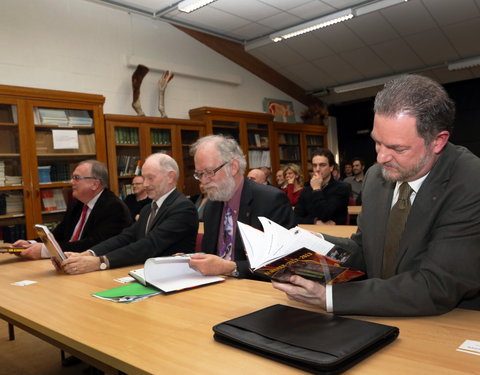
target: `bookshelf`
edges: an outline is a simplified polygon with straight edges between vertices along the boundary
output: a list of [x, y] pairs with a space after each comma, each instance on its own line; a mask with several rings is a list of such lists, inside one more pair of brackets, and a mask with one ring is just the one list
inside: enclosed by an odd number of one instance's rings
[[198, 182], [193, 178], [194, 165], [193, 159], [189, 154], [189, 146], [205, 133], [205, 127], [203, 122], [190, 120], [124, 115], [105, 114], [105, 121], [110, 182], [111, 189], [122, 198], [131, 190], [131, 181], [134, 176], [137, 164], [141, 165], [150, 154], [160, 152], [170, 155], [176, 160], [179, 166], [180, 172], [177, 188], [186, 195], [192, 195], [199, 194]]
[[297, 164], [301, 166], [304, 174], [305, 181], [308, 181], [312, 170], [311, 159], [315, 149], [328, 147], [327, 142], [327, 126], [273, 122], [273, 137], [274, 143], [272, 147], [274, 151], [272, 154], [273, 164], [277, 170], [284, 167], [286, 164], [293, 163]]
[[240, 145], [247, 158], [248, 165], [248, 169], [256, 168], [264, 166], [272, 167], [271, 154], [271, 140], [273, 116], [270, 114], [225, 109], [209, 107], [200, 107], [189, 111], [190, 118], [205, 121], [207, 134], [221, 134], [233, 137]]
[[61, 220], [66, 209], [66, 205], [71, 197], [70, 175], [75, 165], [82, 160], [96, 159], [106, 163], [106, 152], [103, 122], [104, 96], [70, 92], [1, 85], [0, 86], [0, 240], [10, 242], [20, 238], [37, 238], [33, 225], [39, 223], [51, 225]]

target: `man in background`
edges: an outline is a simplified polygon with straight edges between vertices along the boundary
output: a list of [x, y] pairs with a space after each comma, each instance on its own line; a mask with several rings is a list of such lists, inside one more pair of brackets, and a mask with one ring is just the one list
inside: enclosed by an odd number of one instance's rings
[[480, 189], [480, 175], [470, 173], [480, 169], [480, 159], [465, 148], [448, 143], [453, 127], [456, 107], [441, 85], [428, 78], [416, 75], [405, 75], [386, 84], [376, 97], [374, 107], [374, 123], [371, 135], [375, 143], [378, 163], [370, 168], [365, 177], [362, 210], [357, 233], [346, 239], [324, 236], [327, 240], [351, 252], [350, 267], [367, 272], [368, 279], [324, 286], [297, 276], [290, 277], [291, 284], [274, 283], [274, 287], [287, 293], [289, 297], [299, 301], [314, 304], [337, 314], [400, 316], [417, 316], [442, 314], [456, 307], [480, 309]]
[[194, 204], [176, 189], [179, 171], [176, 161], [168, 155], [161, 153], [156, 153], [147, 158], [142, 169], [142, 173], [148, 197], [152, 199], [152, 204], [141, 209], [139, 220], [119, 234], [94, 246], [82, 253], [67, 253], [68, 258], [62, 262], [62, 266], [66, 273], [77, 274], [106, 269], [144, 263], [148, 258], [172, 255], [179, 252], [189, 253], [194, 251], [198, 227], [198, 216]]
[[276, 173], [276, 180], [277, 186], [281, 189], [283, 189], [287, 187], [288, 183], [285, 176], [285, 172], [283, 169], [279, 169]]
[[260, 171], [261, 169], [265, 175], [266, 183], [267, 185], [271, 185], [271, 168], [266, 166], [262, 166], [264, 167], [260, 167]]
[[353, 176], [347, 177], [343, 181], [351, 185], [351, 197], [355, 200], [356, 204], [361, 205], [361, 194], [364, 175], [365, 164], [363, 160], [359, 158], [354, 158], [352, 161], [352, 168]]
[[[73, 172], [71, 180], [73, 199], [63, 219], [52, 232], [63, 251], [81, 252], [100, 242], [117, 234], [123, 229], [131, 224], [131, 218], [127, 207], [115, 194], [108, 189], [108, 171], [104, 164], [95, 160], [87, 160], [79, 163]], [[37, 259], [50, 257], [44, 244], [34, 241], [17, 240], [13, 245], [26, 248], [19, 256], [26, 259]]]
[[247, 175], [247, 178], [257, 183], [266, 185], [267, 183], [266, 177], [264, 173], [261, 169], [251, 169]]
[[148, 205], [151, 203], [151, 199], [147, 195], [147, 193], [143, 183], [144, 179], [143, 176], [135, 176], [132, 180], [132, 189], [133, 193], [126, 196], [124, 201], [128, 208], [131, 214], [132, 220], [134, 221], [138, 220], [140, 210], [146, 205]]
[[287, 228], [293, 227], [293, 215], [287, 196], [279, 189], [269, 186], [256, 183], [244, 177], [244, 173], [246, 166], [246, 160], [237, 142], [233, 139], [218, 135], [210, 135], [200, 139], [191, 146], [191, 153], [194, 157], [195, 167], [194, 177], [203, 184], [207, 192], [209, 198], [204, 211], [204, 234], [202, 244], [202, 251], [206, 254], [194, 254], [190, 260], [190, 266], [206, 275], [228, 275], [245, 278], [254, 276], [249, 269], [249, 265], [241, 238], [237, 228], [237, 221], [253, 226], [258, 229], [263, 228], [257, 217], [264, 216]]

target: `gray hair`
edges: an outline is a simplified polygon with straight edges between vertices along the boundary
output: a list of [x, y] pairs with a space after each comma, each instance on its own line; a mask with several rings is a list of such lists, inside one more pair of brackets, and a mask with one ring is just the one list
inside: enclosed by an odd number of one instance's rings
[[385, 84], [384, 88], [376, 95], [374, 106], [374, 112], [379, 115], [393, 117], [401, 113], [414, 117], [416, 120], [417, 131], [420, 137], [422, 137], [427, 145], [431, 143], [437, 134], [442, 131], [447, 131], [452, 132], [455, 115], [455, 104], [449, 97], [444, 88], [438, 83], [429, 78], [418, 75], [404, 75]]
[[100, 184], [107, 189], [109, 185], [109, 181], [108, 170], [104, 163], [97, 161], [99, 160], [89, 159], [91, 160], [86, 160], [81, 162], [76, 166], [79, 166], [85, 164], [90, 164], [91, 166], [91, 176], [99, 180]]
[[213, 143], [216, 147], [219, 153], [222, 162], [228, 162], [236, 158], [239, 162], [239, 166], [240, 174], [244, 174], [247, 164], [244, 154], [236, 140], [232, 138], [221, 135], [209, 135], [199, 139], [194, 143], [190, 147], [190, 153], [193, 157], [199, 148], [206, 144]]
[[179, 177], [179, 168], [177, 162], [170, 156], [164, 153], [159, 152], [157, 153], [152, 154], [146, 158], [146, 162], [147, 160], [151, 160], [156, 161], [161, 172], [165, 174], [169, 172], [170, 171], [174, 171], [175, 173], [175, 182], [177, 182]]

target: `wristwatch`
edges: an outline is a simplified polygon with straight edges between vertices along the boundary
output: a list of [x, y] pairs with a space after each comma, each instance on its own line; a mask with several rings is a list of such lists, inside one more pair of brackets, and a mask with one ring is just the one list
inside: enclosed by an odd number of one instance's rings
[[239, 277], [240, 274], [237, 268], [237, 266], [235, 266], [235, 269], [231, 272], [230, 276], [235, 277]]
[[100, 270], [106, 270], [108, 267], [108, 261], [106, 257], [105, 256], [101, 256], [99, 257], [100, 259]]

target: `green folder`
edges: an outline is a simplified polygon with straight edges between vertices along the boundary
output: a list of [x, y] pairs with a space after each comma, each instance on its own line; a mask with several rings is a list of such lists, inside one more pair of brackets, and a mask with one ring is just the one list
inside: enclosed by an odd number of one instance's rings
[[102, 291], [92, 294], [92, 296], [117, 302], [132, 302], [147, 298], [161, 293], [158, 289], [151, 287], [145, 286], [137, 282], [133, 282], [122, 286]]

